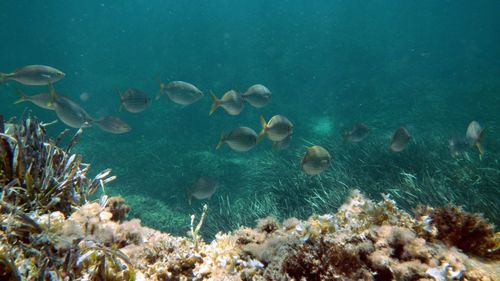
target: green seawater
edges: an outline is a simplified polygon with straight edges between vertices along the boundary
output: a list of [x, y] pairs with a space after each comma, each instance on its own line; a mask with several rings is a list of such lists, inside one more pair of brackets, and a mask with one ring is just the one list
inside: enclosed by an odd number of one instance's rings
[[[108, 194], [124, 196], [131, 208], [130, 218], [139, 217], [144, 224], [176, 234], [184, 234], [189, 228], [190, 214], [200, 213], [203, 204], [208, 202], [209, 209], [203, 231], [206, 237], [244, 225], [252, 225], [257, 218], [272, 215], [282, 219], [293, 216], [302, 217], [336, 211], [351, 189], [357, 188], [373, 199], [379, 199], [382, 193], [388, 194], [403, 208], [410, 210], [418, 204], [437, 206], [452, 203], [463, 206], [465, 210], [482, 213], [497, 226], [500, 222], [500, 22], [500, 1], [471, 1], [358, 1], [337, 0], [331, 1], [157, 1], [57, 1], [0, 1], [0, 72], [9, 72], [23, 65], [40, 64], [53, 66], [65, 72], [67, 77], [54, 84], [56, 91], [72, 98], [95, 117], [117, 116], [131, 125], [133, 131], [122, 135], [109, 134], [94, 127], [86, 129], [76, 148], [95, 173], [110, 167], [118, 179], [105, 188]], [[236, 126], [248, 126], [260, 132], [259, 115], [269, 118], [276, 114], [286, 115], [294, 124], [293, 140], [286, 151], [274, 151], [270, 140], [264, 140], [247, 153], [232, 152], [227, 145], [215, 150], [221, 131], [228, 132]], [[183, 108], [163, 97], [138, 115], [119, 110], [118, 90], [137, 87], [153, 98], [159, 88], [159, 81], [183, 80], [194, 84], [205, 93], [204, 99]], [[260, 110], [247, 104], [239, 116], [230, 116], [220, 109], [209, 117], [211, 90], [218, 96], [231, 89], [242, 91], [257, 83], [266, 85], [273, 93], [271, 102]], [[11, 81], [0, 85], [0, 113], [6, 117], [21, 116], [26, 109], [47, 123], [58, 118], [55, 114], [26, 103], [14, 104], [17, 88], [30, 94], [46, 91], [46, 87], [22, 85]], [[475, 119], [486, 129], [482, 143], [486, 152], [482, 159], [473, 147], [457, 158], [451, 157], [447, 141], [454, 136], [464, 136], [467, 125]], [[332, 156], [332, 165], [318, 177], [307, 176], [300, 170], [300, 161], [307, 147], [314, 144], [324, 146]], [[210, 200], [188, 202], [186, 191], [201, 175], [219, 179], [220, 187]], [[387, 146], [393, 130], [404, 125], [413, 137], [410, 143], [402, 153], [391, 152]], [[371, 129], [368, 138], [359, 144], [343, 142], [342, 132], [356, 122], [363, 122]], [[48, 128], [54, 137], [66, 127], [60, 122]]]

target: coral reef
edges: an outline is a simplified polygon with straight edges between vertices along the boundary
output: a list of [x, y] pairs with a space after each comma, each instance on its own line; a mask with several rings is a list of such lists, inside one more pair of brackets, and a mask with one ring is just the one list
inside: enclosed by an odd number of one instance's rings
[[[355, 189], [336, 213], [312, 216], [305, 220], [290, 218], [280, 223], [275, 217], [259, 219], [255, 228], [241, 227], [233, 232], [217, 234], [212, 242], [204, 242], [201, 237], [205, 215], [210, 211], [205, 205], [199, 219], [192, 215], [190, 237], [177, 237], [141, 225], [139, 219], [126, 220], [125, 215], [128, 211], [123, 199], [103, 196], [96, 202], [89, 201], [89, 194], [112, 179], [107, 170], [90, 180], [84, 175], [88, 166], [72, 160], [81, 158], [56, 147], [52, 141], [44, 137], [43, 127], [29, 118], [18, 124], [14, 135], [1, 134], [2, 148], [2, 191], [0, 199], [0, 280], [7, 280], [429, 280], [499, 280], [498, 233], [494, 233], [494, 228], [478, 215], [470, 214], [456, 207], [448, 206], [437, 208], [419, 207], [413, 216], [397, 207], [394, 201], [385, 194], [379, 202], [371, 201]], [[56, 203], [49, 205], [42, 192], [50, 192], [53, 198], [59, 198]], [[47, 169], [53, 169], [48, 174], [40, 173]]]

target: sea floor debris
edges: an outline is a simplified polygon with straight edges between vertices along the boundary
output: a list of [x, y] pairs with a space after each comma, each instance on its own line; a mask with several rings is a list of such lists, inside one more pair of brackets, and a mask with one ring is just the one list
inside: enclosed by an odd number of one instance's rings
[[[255, 228], [241, 227], [231, 232], [217, 234], [214, 240], [205, 243], [198, 233], [203, 231], [203, 217], [211, 212], [205, 208], [196, 226], [192, 216], [192, 237], [177, 237], [141, 225], [139, 219], [125, 220], [128, 209], [123, 199], [102, 197], [98, 202], [89, 201], [89, 194], [112, 178], [108, 169], [91, 180], [86, 177], [88, 166], [80, 163], [81, 157], [59, 148], [45, 135], [44, 130], [36, 120], [28, 117], [18, 124], [13, 134], [1, 134], [2, 193], [0, 199], [0, 280], [329, 280], [500, 280], [500, 235], [481, 215], [469, 214], [452, 205], [435, 208], [425, 206], [417, 208], [414, 215], [399, 209], [391, 198], [385, 195], [379, 203], [369, 200], [359, 191], [353, 190], [347, 200], [335, 213], [312, 216], [306, 220], [290, 218], [281, 222], [271, 217], [259, 219]], [[43, 195], [47, 192], [59, 200], [53, 204]]]

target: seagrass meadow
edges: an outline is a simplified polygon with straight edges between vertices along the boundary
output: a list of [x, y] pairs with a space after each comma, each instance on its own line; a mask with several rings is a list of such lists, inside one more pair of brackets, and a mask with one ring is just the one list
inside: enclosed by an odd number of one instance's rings
[[[452, 280], [499, 280], [500, 168], [500, 1], [315, 1], [311, 3], [297, 0], [267, 1], [88, 1], [71, 3], [59, 1], [1, 1], [0, 22], [3, 37], [0, 52], [0, 280]], [[312, 148], [319, 148], [323, 155], [308, 155]]]

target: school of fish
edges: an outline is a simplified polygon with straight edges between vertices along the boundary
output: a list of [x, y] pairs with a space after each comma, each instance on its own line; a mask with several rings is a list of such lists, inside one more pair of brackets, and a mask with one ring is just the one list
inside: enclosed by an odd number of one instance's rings
[[[0, 84], [11, 80], [29, 86], [48, 86], [48, 92], [34, 95], [27, 95], [17, 88], [16, 92], [19, 98], [15, 103], [29, 102], [43, 109], [54, 111], [61, 122], [72, 128], [90, 127], [94, 124], [103, 131], [114, 134], [121, 134], [130, 132], [131, 128], [127, 123], [115, 116], [93, 117], [75, 101], [68, 97], [58, 94], [55, 90], [53, 84], [65, 77], [65, 73], [51, 66], [39, 65], [30, 65], [19, 68], [11, 73], [0, 73]], [[253, 148], [266, 137], [273, 142], [273, 148], [277, 150], [287, 149], [291, 143], [294, 125], [286, 116], [278, 114], [271, 117], [268, 121], [262, 116], [260, 117], [261, 129], [259, 133], [248, 127], [242, 126], [232, 129], [228, 134], [222, 133], [215, 149], [219, 149], [225, 144], [237, 152], [247, 152]], [[244, 93], [231, 89], [218, 98], [214, 93], [210, 92], [212, 104], [208, 115], [213, 115], [220, 107], [229, 115], [239, 115], [243, 110], [246, 102], [255, 108], [264, 108], [272, 98], [272, 92], [265, 86], [261, 84], [256, 84], [249, 87]], [[174, 103], [183, 106], [188, 106], [202, 99], [205, 94], [194, 85], [183, 81], [171, 81], [166, 84], [160, 81], [160, 88], [156, 96], [156, 101], [165, 95]], [[472, 121], [468, 126], [464, 136], [454, 137], [449, 140], [448, 148], [452, 156], [457, 156], [464, 153], [468, 147], [476, 147], [481, 158], [485, 152], [481, 142], [485, 129], [476, 121]], [[331, 165], [332, 159], [330, 154], [324, 147], [317, 145], [308, 146], [300, 162], [300, 166], [304, 173], [313, 176], [321, 174]], [[151, 103], [151, 98], [138, 88], [130, 88], [123, 91], [117, 91], [121, 110], [136, 114], [143, 112]], [[187, 188], [189, 203], [192, 197], [199, 199], [209, 199], [218, 188], [219, 183], [215, 178], [201, 176], [191, 187]], [[406, 127], [396, 128], [389, 140], [388, 150], [398, 153], [405, 150], [412, 138]], [[351, 143], [358, 143], [363, 141], [370, 135], [370, 128], [362, 123], [354, 123], [350, 129], [344, 131], [343, 136], [345, 141]]]

